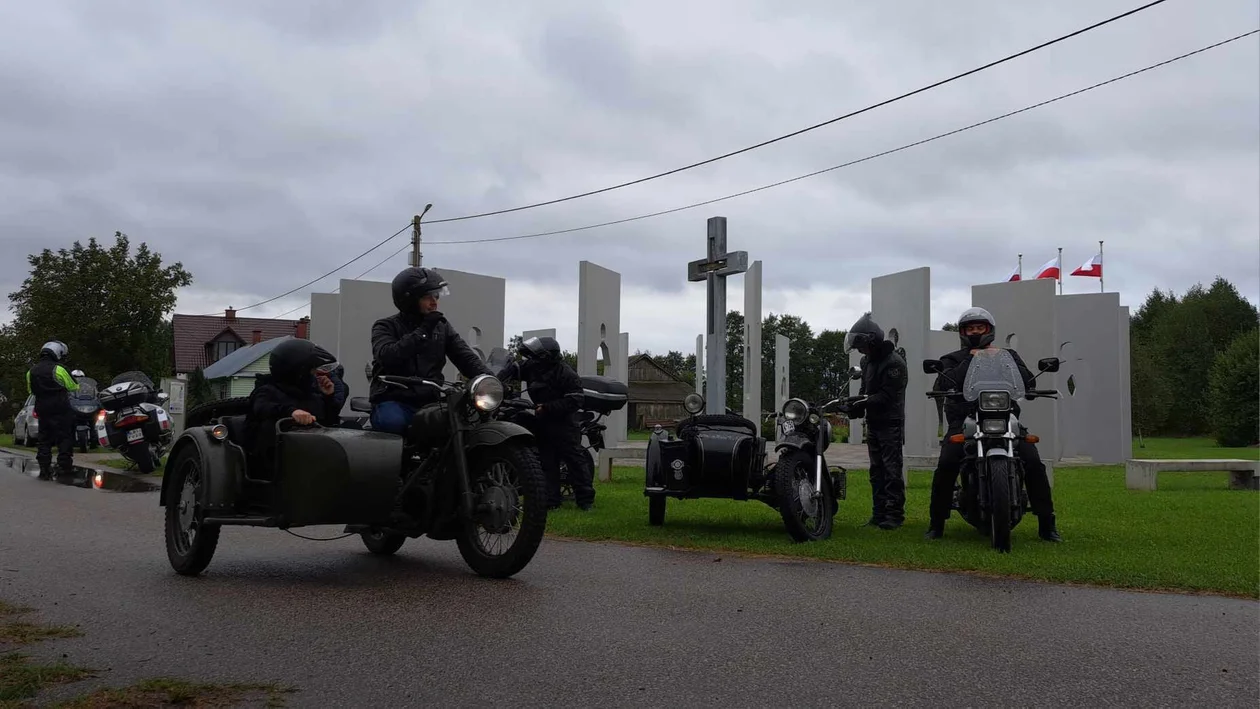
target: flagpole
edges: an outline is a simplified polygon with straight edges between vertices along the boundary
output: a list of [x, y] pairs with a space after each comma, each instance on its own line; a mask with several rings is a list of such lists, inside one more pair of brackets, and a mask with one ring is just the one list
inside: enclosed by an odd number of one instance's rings
[[1105, 292], [1103, 282], [1103, 255], [1103, 240], [1099, 241], [1100, 248], [1099, 252], [1100, 266], [1099, 264], [1100, 272], [1100, 293]]
[[1062, 271], [1063, 267], [1062, 262], [1062, 247], [1058, 247], [1058, 262], [1057, 277], [1059, 294], [1062, 295]]
[[1020, 281], [1022, 282], [1022, 253], [1018, 255], [1018, 273]]

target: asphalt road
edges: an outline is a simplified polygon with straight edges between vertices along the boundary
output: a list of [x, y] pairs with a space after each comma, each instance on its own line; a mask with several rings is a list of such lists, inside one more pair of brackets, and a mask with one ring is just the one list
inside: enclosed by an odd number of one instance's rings
[[[356, 538], [316, 544], [275, 530], [224, 528], [216, 559], [200, 579], [179, 578], [166, 563], [157, 495], [81, 489], [41, 482], [0, 466], [0, 599], [36, 606], [44, 622], [81, 624], [86, 637], [35, 645], [31, 653], [105, 669], [113, 684], [164, 674], [199, 680], [281, 682], [299, 687], [289, 706], [332, 707], [471, 706], [699, 706], [732, 707], [872, 705], [930, 706], [1255, 706], [1260, 697], [1260, 603], [1233, 599], [1139, 593], [809, 562], [772, 560], [547, 540], [531, 565], [511, 581], [481, 580], [466, 568], [452, 543], [410, 540], [396, 558], [372, 558]], [[310, 536], [331, 536], [329, 528], [307, 528]]]

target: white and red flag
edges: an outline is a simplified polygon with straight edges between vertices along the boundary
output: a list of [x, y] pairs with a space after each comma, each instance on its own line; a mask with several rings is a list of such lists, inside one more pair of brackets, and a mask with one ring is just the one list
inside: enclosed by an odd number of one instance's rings
[[1005, 280], [1006, 282], [1019, 281], [1021, 280], [1020, 268], [1017, 264], [1017, 267], [1013, 269]]
[[1092, 257], [1069, 275], [1073, 276], [1094, 277], [1102, 278], [1103, 260], [1102, 254], [1098, 253]]
[[1036, 279], [1046, 279], [1044, 278], [1056, 279], [1060, 278], [1061, 270], [1061, 258], [1057, 256], [1047, 262], [1039, 269], [1034, 277]]

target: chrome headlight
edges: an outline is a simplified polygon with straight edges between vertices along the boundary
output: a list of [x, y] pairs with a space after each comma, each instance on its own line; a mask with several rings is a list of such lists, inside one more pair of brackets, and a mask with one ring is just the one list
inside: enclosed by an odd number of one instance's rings
[[1011, 405], [1011, 398], [1009, 393], [1004, 391], [989, 391], [980, 393], [979, 400], [979, 409], [985, 411], [1005, 411], [1010, 409]]
[[493, 375], [483, 374], [474, 378], [470, 384], [469, 390], [475, 407], [480, 411], [489, 412], [496, 410], [502, 403], [504, 399], [504, 388], [500, 380]]
[[690, 415], [696, 415], [704, 410], [706, 402], [702, 396], [694, 392], [686, 395], [683, 402], [684, 408]]
[[1003, 434], [1007, 432], [1008, 428], [1008, 423], [1005, 419], [997, 418], [992, 419], [986, 419], [982, 421], [981, 428], [983, 433], [988, 434]]
[[786, 420], [795, 422], [804, 420], [808, 415], [808, 407], [805, 402], [799, 399], [790, 399], [784, 405], [783, 412], [783, 416]]

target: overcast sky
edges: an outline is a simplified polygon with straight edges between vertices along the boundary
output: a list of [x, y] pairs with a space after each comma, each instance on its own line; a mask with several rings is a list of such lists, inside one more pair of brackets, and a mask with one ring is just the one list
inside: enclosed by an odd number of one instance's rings
[[[178, 313], [205, 313], [259, 302], [326, 272], [402, 227], [429, 201], [433, 220], [547, 200], [660, 172], [802, 128], [966, 70], [1137, 6], [1140, 1], [772, 0], [456, 2], [224, 0], [211, 3], [128, 0], [5, 3], [0, 10], [0, 287], [7, 296], [27, 274], [26, 253], [123, 231], [190, 269], [195, 283], [180, 293]], [[1106, 286], [1135, 308], [1153, 287], [1178, 290], [1224, 275], [1256, 303], [1260, 287], [1260, 46], [1254, 36], [1158, 70], [934, 143], [743, 198], [633, 223], [550, 238], [425, 247], [425, 263], [508, 278], [507, 331], [556, 326], [566, 347], [576, 338], [578, 260], [587, 259], [623, 273], [622, 322], [634, 348], [690, 350], [704, 323], [704, 285], [686, 283], [686, 262], [703, 255], [706, 218], [727, 216], [731, 246], [765, 262], [765, 311], [801, 314], [817, 329], [847, 327], [868, 307], [870, 277], [925, 265], [932, 268], [934, 328], [969, 304], [969, 285], [1004, 280], [1022, 252], [1027, 276], [1063, 246], [1066, 272], [1088, 259], [1106, 239]], [[1014, 110], [1260, 27], [1256, 0], [1172, 0], [1128, 19], [890, 106], [715, 164], [610, 193], [513, 214], [427, 227], [425, 240], [481, 239], [580, 226], [685, 205], [843, 163]], [[403, 245], [405, 234], [337, 274], [352, 278]], [[307, 290], [242, 314], [275, 316], [309, 301]], [[407, 262], [403, 252], [367, 276], [386, 281]], [[1097, 279], [1065, 278], [1064, 292], [1095, 292]], [[729, 305], [742, 310], [742, 285], [733, 278]], [[337, 288], [336, 275], [312, 287], [320, 292]]]

